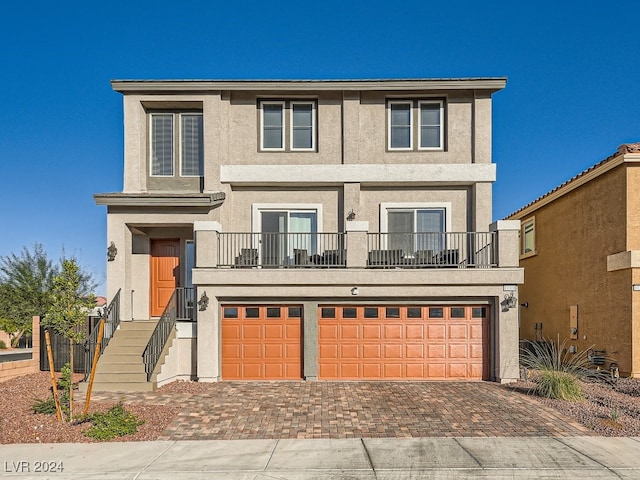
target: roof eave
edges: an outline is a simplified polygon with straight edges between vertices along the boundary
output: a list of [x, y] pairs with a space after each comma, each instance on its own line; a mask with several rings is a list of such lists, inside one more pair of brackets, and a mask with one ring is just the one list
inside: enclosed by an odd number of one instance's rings
[[114, 90], [121, 93], [132, 93], [139, 92], [152, 93], [175, 92], [201, 92], [226, 90], [251, 91], [316, 91], [321, 90], [328, 91], [357, 90], [364, 91], [387, 90], [403, 91], [428, 89], [433, 90], [487, 90], [494, 92], [504, 88], [507, 81], [506, 77], [481, 77], [477, 78], [405, 79], [341, 80], [112, 80], [111, 85]]

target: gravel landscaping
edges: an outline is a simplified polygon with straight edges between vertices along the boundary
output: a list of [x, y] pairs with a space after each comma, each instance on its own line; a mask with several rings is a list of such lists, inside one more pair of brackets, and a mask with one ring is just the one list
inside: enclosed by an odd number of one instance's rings
[[[91, 425], [84, 423], [73, 425], [57, 422], [54, 415], [32, 414], [32, 405], [36, 399], [46, 399], [50, 394], [50, 377], [48, 372], [40, 372], [0, 383], [0, 444], [27, 443], [96, 442], [82, 433]], [[586, 400], [578, 402], [570, 402], [546, 399], [533, 396], [529, 397], [556, 410], [592, 430], [598, 436], [640, 436], [640, 379], [619, 379], [613, 386], [591, 383], [582, 383]], [[135, 434], [119, 438], [113, 441], [142, 441], [158, 439], [162, 433], [180, 412], [180, 407], [176, 406], [128, 401], [123, 397], [124, 406], [144, 421]], [[211, 384], [200, 384], [196, 382], [175, 382], [159, 389], [159, 393], [189, 395], [205, 393], [211, 388]], [[90, 413], [106, 411], [114, 405], [113, 401], [92, 401]], [[503, 387], [527, 396], [531, 384], [520, 382]], [[82, 411], [84, 395], [76, 392], [76, 409]]]

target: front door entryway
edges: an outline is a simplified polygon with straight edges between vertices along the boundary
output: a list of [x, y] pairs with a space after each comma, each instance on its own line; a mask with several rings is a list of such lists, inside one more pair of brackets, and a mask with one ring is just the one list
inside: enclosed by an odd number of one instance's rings
[[179, 283], [180, 269], [180, 239], [151, 239], [150, 292], [150, 315], [153, 317], [161, 316], [173, 292]]

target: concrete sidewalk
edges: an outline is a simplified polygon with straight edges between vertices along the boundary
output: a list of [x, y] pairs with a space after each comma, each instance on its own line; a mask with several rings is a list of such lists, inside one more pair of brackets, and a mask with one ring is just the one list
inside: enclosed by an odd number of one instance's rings
[[4, 445], [0, 447], [0, 478], [103, 479], [198, 479], [207, 478], [233, 480], [268, 479], [405, 479], [454, 479], [477, 478], [504, 479], [574, 478], [589, 479], [640, 479], [640, 438], [584, 437], [428, 438], [393, 439], [230, 440], [137, 442], [93, 444], [36, 444]]

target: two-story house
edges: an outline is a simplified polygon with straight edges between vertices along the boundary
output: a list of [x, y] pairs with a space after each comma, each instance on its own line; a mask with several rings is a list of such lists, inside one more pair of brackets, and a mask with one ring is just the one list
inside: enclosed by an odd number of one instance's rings
[[625, 376], [640, 376], [640, 143], [621, 144], [616, 152], [513, 213], [509, 218], [522, 221], [520, 264], [526, 271], [526, 280], [521, 289], [521, 338], [534, 341], [565, 341], [570, 353], [585, 353], [594, 365]]
[[[148, 379], [162, 383], [178, 378], [196, 378], [202, 381], [241, 379], [374, 380], [514, 380], [518, 374], [517, 286], [524, 278], [518, 263], [519, 221], [492, 222], [492, 186], [497, 174], [491, 157], [492, 94], [506, 86], [504, 77], [400, 80], [166, 81], [112, 81], [112, 86], [124, 98], [124, 191], [95, 195], [96, 203], [107, 206], [108, 297], [118, 299], [122, 330], [160, 319], [160, 325], [144, 350]], [[122, 353], [128, 345], [114, 336], [113, 340]], [[111, 388], [106, 376], [100, 388]]]

